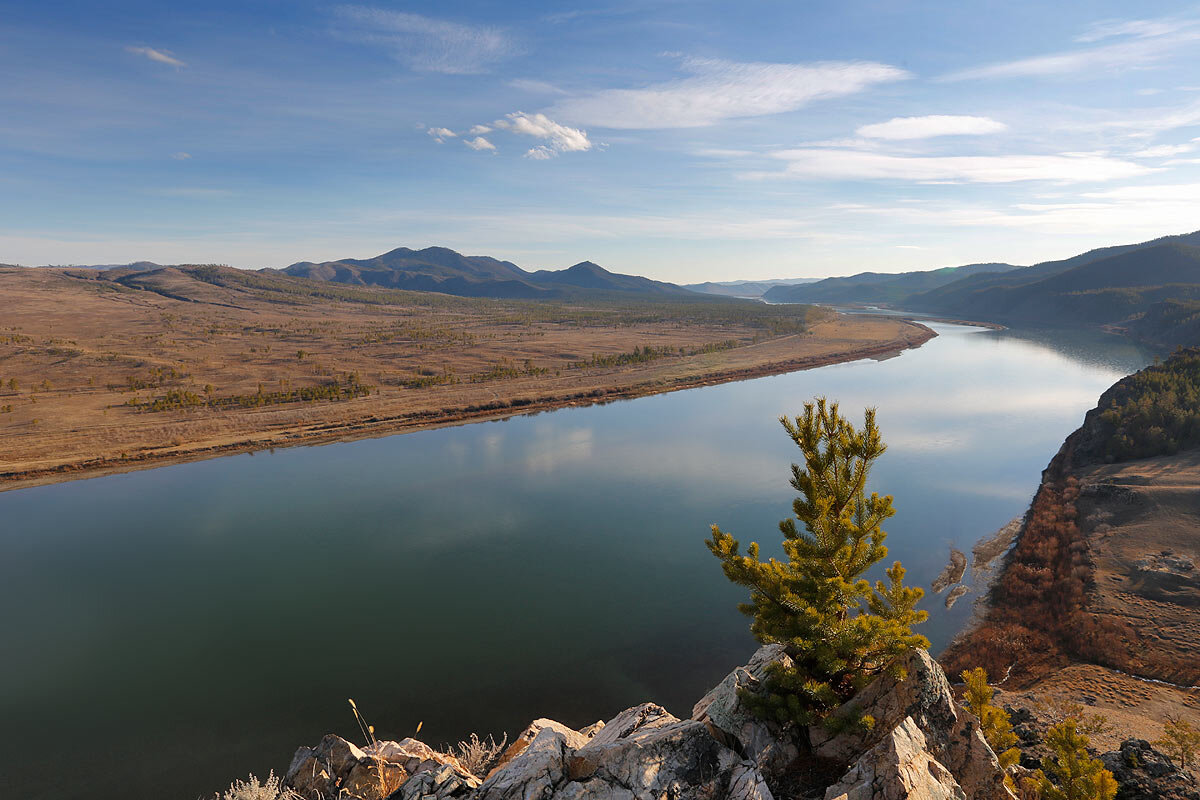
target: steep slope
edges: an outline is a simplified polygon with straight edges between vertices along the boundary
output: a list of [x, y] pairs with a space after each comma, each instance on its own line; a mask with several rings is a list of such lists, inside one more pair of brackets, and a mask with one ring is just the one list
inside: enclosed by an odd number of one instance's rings
[[[1128, 282], [1105, 284], [1097, 278], [1103, 275], [1116, 276], [1120, 265], [1151, 269], [1158, 272], [1153, 256], [1168, 252], [1164, 249], [1176, 245], [1192, 247], [1200, 246], [1200, 231], [1187, 234], [1164, 237], [1146, 242], [1095, 249], [1066, 259], [1045, 262], [1001, 274], [975, 275], [908, 297], [909, 308], [958, 315], [974, 314], [981, 318], [997, 318], [1009, 308], [1018, 305], [1020, 300], [1039, 293], [1035, 291], [1028, 295], [1015, 295], [1016, 300], [1006, 298], [1006, 290], [1028, 287], [1058, 275], [1072, 274], [1066, 282], [1047, 285], [1054, 292], [1095, 290], [1135, 285], [1156, 285], [1149, 282], [1134, 284]], [[1091, 273], [1080, 268], [1127, 255], [1135, 260], [1111, 262], [1107, 267]], [[1152, 256], [1140, 261], [1133, 254], [1142, 251], [1152, 251]], [[1157, 286], [1171, 281], [1159, 280]]]
[[897, 274], [866, 272], [851, 276], [830, 278], [810, 284], [773, 287], [762, 296], [769, 302], [875, 304], [897, 304], [905, 302], [912, 294], [942, 286], [972, 275], [1004, 272], [1016, 269], [1013, 265], [998, 263], [985, 263]]
[[[1043, 266], [1038, 275], [1026, 275], [1022, 283], [1012, 278], [1005, 283], [971, 284], [964, 282], [942, 290], [909, 297], [909, 305], [914, 309], [1003, 322], [1034, 324], [1103, 324], [1124, 326], [1142, 338], [1167, 345], [1195, 343], [1184, 327], [1163, 324], [1180, 315], [1178, 306], [1170, 315], [1161, 304], [1200, 299], [1200, 248], [1175, 240], [1129, 249], [1093, 260], [1074, 259]], [[1149, 313], [1157, 322], [1140, 323]], [[1075, 264], [1062, 270], [1064, 262]]]

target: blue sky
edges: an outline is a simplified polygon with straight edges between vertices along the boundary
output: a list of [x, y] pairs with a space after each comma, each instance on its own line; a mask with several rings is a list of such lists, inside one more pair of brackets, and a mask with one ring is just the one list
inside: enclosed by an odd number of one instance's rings
[[595, 4], [487, 2], [210, 2], [0, 2], [0, 263], [219, 262], [250, 268], [376, 254], [397, 247], [439, 245], [513, 260], [528, 268], [559, 268], [589, 258], [611, 269], [679, 282], [920, 269], [979, 261], [1024, 263], [1200, 227], [1200, 5], [1102, 2], [643, 2]]

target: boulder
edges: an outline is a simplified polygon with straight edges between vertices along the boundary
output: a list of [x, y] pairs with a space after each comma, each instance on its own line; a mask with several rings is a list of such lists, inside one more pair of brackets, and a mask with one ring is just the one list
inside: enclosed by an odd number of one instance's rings
[[[763, 776], [755, 765], [715, 739], [706, 724], [694, 720], [666, 722], [661, 718], [654, 723], [638, 727], [625, 736], [601, 742], [599, 735], [573, 755], [568, 762], [568, 781], [554, 797], [560, 800], [583, 798], [628, 798], [639, 800], [712, 800], [735, 797], [745, 800], [770, 800], [772, 796]], [[615, 727], [610, 722], [603, 731]]]
[[361, 749], [340, 737], [331, 734], [323, 738], [316, 748], [301, 747], [294, 757], [283, 783], [307, 800], [328, 800], [350, 798], [361, 800], [382, 800], [389, 797], [406, 799], [429, 796], [444, 798], [461, 796], [479, 786], [479, 779], [468, 773], [454, 757], [434, 750], [424, 743], [410, 738], [400, 742], [382, 741]]
[[911, 717], [907, 717], [855, 763], [838, 784], [827, 789], [824, 800], [968, 800], [967, 796], [947, 768], [929, 753], [927, 739]]
[[393, 741], [381, 741], [362, 749], [365, 753], [389, 762], [400, 764], [412, 775], [446, 765], [465, 775], [469, 775], [469, 771], [457, 758], [449, 754], [437, 751], [423, 742], [410, 737], [397, 742]]
[[549, 797], [566, 782], [567, 770], [567, 760], [573, 751], [563, 733], [550, 727], [542, 729], [524, 749], [503, 767], [492, 772], [479, 788], [474, 800], [542, 800]]
[[692, 719], [705, 723], [719, 740], [753, 762], [759, 769], [770, 777], [781, 776], [793, 766], [801, 754], [794, 731], [779, 724], [758, 719], [746, 707], [741, 696], [743, 692], [759, 693], [763, 691], [768, 668], [778, 662], [790, 667], [791, 659], [785, 654], [783, 645], [771, 644], [760, 648], [745, 666], [736, 668], [694, 705]]
[[603, 725], [584, 745], [596, 746], [612, 743], [645, 729], [669, 726], [680, 721], [662, 707], [652, 703], [645, 703], [625, 710]]
[[286, 774], [284, 783], [308, 800], [325, 800], [339, 795], [350, 784], [357, 788], [361, 786], [368, 763], [374, 766], [375, 760], [353, 744], [336, 735], [330, 734], [324, 737], [316, 748], [302, 747], [298, 749]]
[[543, 727], [529, 744], [508, 763], [491, 774], [471, 800], [682, 800], [717, 800], [724, 797], [739, 800], [772, 800], [763, 776], [756, 766], [714, 738], [706, 724], [694, 720], [680, 721], [660, 706], [648, 703], [625, 710], [594, 733], [593, 737], [574, 748], [565, 733], [552, 727]]
[[909, 718], [923, 734], [929, 754], [948, 770], [966, 795], [974, 800], [1008, 800], [1014, 796], [1003, 784], [1003, 774], [995, 755], [984, 739], [978, 721], [955, 701], [944, 672], [925, 650], [914, 650], [901, 663], [904, 675], [901, 679], [888, 674], [881, 675], [841, 709], [839, 714], [871, 716], [875, 722], [868, 731], [855, 730], [834, 735], [819, 725], [809, 729], [813, 754], [853, 765], [863, 753], [873, 748]]
[[[507, 764], [528, 747], [541, 731], [545, 729], [555, 730], [562, 734], [571, 748], [582, 747], [591, 738], [591, 734], [576, 731], [561, 723], [547, 718], [540, 718], [532, 721], [505, 750], [489, 773], [489, 776]], [[588, 728], [595, 729], [597, 725], [603, 728], [604, 722], [598, 722]]]
[[1123, 741], [1118, 751], [1106, 753], [1101, 757], [1106, 769], [1112, 772], [1118, 785], [1118, 790], [1115, 800], [1200, 800], [1200, 787], [1194, 776], [1180, 769], [1162, 753], [1156, 750], [1146, 740], [1131, 739]]

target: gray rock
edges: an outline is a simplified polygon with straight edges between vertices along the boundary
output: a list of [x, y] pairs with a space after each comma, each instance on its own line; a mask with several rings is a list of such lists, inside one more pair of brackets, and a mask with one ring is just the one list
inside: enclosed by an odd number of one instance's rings
[[862, 755], [841, 780], [825, 792], [825, 800], [967, 800], [967, 796], [947, 768], [937, 761], [928, 751], [928, 743], [923, 733], [911, 717], [907, 717], [868, 752]]
[[678, 722], [679, 720], [657, 704], [645, 703], [625, 710], [603, 725], [583, 746], [593, 747], [614, 742], [645, 728], [653, 728], [667, 726]]
[[356, 787], [363, 777], [361, 767], [370, 757], [355, 745], [332, 733], [324, 737], [316, 748], [301, 747], [297, 751], [285, 776], [285, 784], [309, 800], [323, 800], [337, 795], [347, 783], [352, 773], [356, 773], [353, 782]]
[[1155, 749], [1145, 740], [1131, 739], [1122, 742], [1119, 751], [1106, 753], [1100, 757], [1106, 768], [1112, 772], [1118, 784], [1118, 790], [1115, 800], [1200, 800], [1200, 786], [1191, 774], [1181, 770], [1163, 754]]
[[925, 650], [915, 650], [903, 661], [905, 676], [902, 680], [884, 673], [844, 706], [841, 712], [872, 716], [874, 726], [867, 732], [852, 731], [834, 735], [821, 727], [810, 728], [810, 740], [815, 755], [850, 764], [889, 735], [909, 717], [924, 735], [930, 755], [951, 772], [961, 789], [973, 800], [1008, 800], [1014, 796], [1003, 784], [1003, 775], [995, 755], [984, 739], [977, 720], [955, 701], [944, 672]]
[[492, 772], [479, 788], [474, 800], [543, 800], [550, 797], [567, 779], [567, 758], [574, 753], [564, 734], [553, 728], [548, 727], [541, 730], [529, 745], [503, 767]]
[[[506, 765], [527, 748], [542, 730], [549, 729], [555, 730], [564, 735], [569, 747], [574, 748], [582, 747], [589, 740], [590, 735], [574, 730], [563, 724], [547, 718], [540, 718], [532, 721], [505, 750], [487, 776], [489, 776]], [[604, 722], [599, 722], [589, 728], [604, 727]]]
[[689, 720], [643, 726], [626, 736], [610, 742], [590, 743], [572, 756], [568, 764], [568, 781], [555, 796], [556, 800], [599, 797], [631, 797], [637, 800], [713, 800], [735, 796], [751, 800], [770, 800], [771, 796], [764, 777], [755, 766], [712, 737], [705, 723]]
[[756, 766], [714, 738], [706, 724], [694, 720], [680, 721], [660, 706], [648, 703], [624, 711], [601, 728], [579, 748], [573, 748], [564, 733], [545, 726], [522, 752], [490, 775], [471, 800], [689, 800], [773, 800], [765, 779]]
[[792, 728], [760, 720], [747, 709], [740, 696], [741, 692], [758, 693], [762, 691], [768, 668], [775, 663], [791, 666], [791, 659], [785, 654], [783, 645], [772, 644], [761, 647], [744, 667], [738, 667], [694, 705], [692, 719], [708, 724], [714, 736], [750, 760], [770, 778], [781, 776], [796, 762], [800, 754], [796, 740], [797, 734]]

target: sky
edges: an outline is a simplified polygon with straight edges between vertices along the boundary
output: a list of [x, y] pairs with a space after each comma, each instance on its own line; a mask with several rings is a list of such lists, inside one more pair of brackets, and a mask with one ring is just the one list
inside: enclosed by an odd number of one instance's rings
[[304, 0], [176, 2], [0, 2], [0, 262], [21, 264], [218, 263], [250, 268], [375, 255], [397, 247], [439, 246], [512, 260], [527, 269], [560, 268], [588, 259], [615, 271], [680, 282], [892, 272], [985, 261], [1029, 263], [1200, 228], [1200, 4], [1162, 2], [894, 2], [640, 0], [636, 2], [308, 2]]

